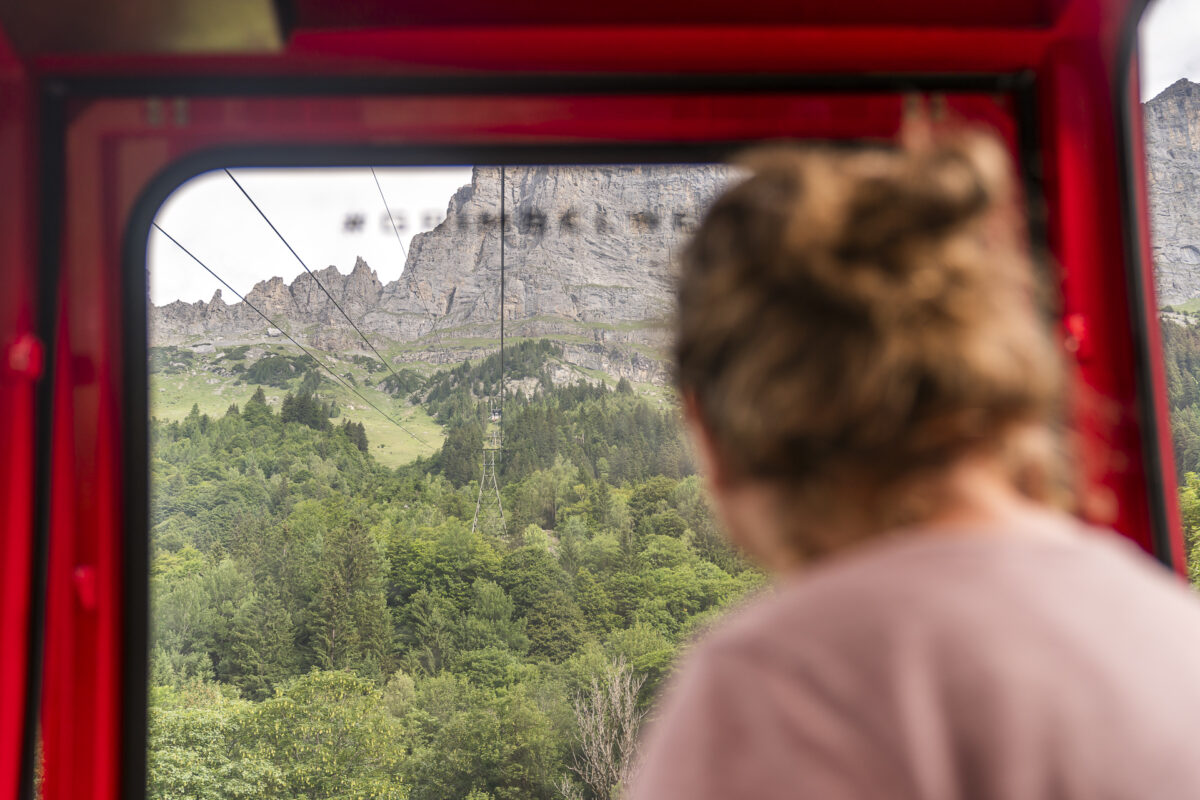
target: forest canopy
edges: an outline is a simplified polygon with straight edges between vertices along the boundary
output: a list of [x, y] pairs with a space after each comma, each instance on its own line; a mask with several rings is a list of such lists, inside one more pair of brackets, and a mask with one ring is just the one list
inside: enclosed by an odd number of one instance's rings
[[[320, 382], [295, 369], [279, 414], [256, 391], [217, 418], [194, 411], [181, 421], [152, 421], [152, 664], [150, 790], [151, 798], [495, 798], [609, 797], [615, 787], [589, 784], [587, 770], [577, 720], [617, 702], [607, 686], [632, 687], [637, 707], [624, 709], [626, 725], [635, 725], [687, 639], [762, 580], [733, 554], [718, 533], [674, 415], [623, 386], [612, 390], [600, 382], [554, 385], [546, 371], [556, 345], [533, 341], [513, 350], [507, 365], [533, 389], [509, 392], [502, 410], [505, 444], [499, 468], [504, 521], [486, 519], [473, 531], [481, 468], [480, 446], [499, 395], [498, 364], [488, 359], [440, 371], [407, 390], [448, 428], [438, 452], [396, 470], [375, 463], [359, 423], [333, 424]], [[245, 371], [249, 382], [278, 380], [283, 369]]]

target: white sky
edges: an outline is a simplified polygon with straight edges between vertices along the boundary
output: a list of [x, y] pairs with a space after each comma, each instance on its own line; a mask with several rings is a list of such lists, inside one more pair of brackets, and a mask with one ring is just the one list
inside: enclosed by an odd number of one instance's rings
[[[405, 261], [369, 168], [309, 168], [305, 169], [240, 169], [232, 172], [309, 267], [314, 271], [333, 265], [346, 274], [353, 268], [356, 256], [362, 256], [385, 284], [398, 277]], [[198, 176], [180, 186], [162, 206], [155, 221], [244, 296], [257, 282], [279, 275], [289, 282], [304, 270], [222, 170]], [[433, 228], [444, 219], [448, 201], [456, 190], [470, 181], [470, 167], [407, 167], [375, 169], [406, 249], [413, 234]], [[151, 301], [161, 306], [176, 299], [208, 301], [220, 284], [166, 238], [152, 228], [148, 254]], [[362, 216], [359, 228], [347, 227], [347, 218]], [[238, 302], [227, 289], [222, 292], [226, 303]]]
[[1195, 82], [1200, 82], [1200, 0], [1153, 0], [1143, 17], [1139, 32], [1140, 70], [1142, 97], [1143, 101], [1151, 99], [1177, 80], [1185, 77]]
[[[362, 256], [385, 283], [399, 277], [404, 261], [369, 169], [352, 168], [273, 169], [241, 169], [234, 173], [313, 271], [334, 265], [345, 274], [353, 268], [356, 256]], [[196, 177], [178, 188], [159, 211], [157, 222], [244, 295], [257, 282], [279, 275], [289, 282], [303, 269], [221, 170]], [[1153, 0], [1139, 30], [1142, 98], [1149, 99], [1183, 76], [1200, 83], [1200, 0]], [[406, 249], [413, 234], [430, 229], [443, 219], [450, 196], [470, 179], [470, 167], [405, 167], [376, 169]], [[157, 232], [152, 231], [149, 245], [150, 295], [157, 306], [179, 299], [208, 301], [220, 284]], [[362, 227], [347, 227], [347, 220], [361, 215]], [[227, 290], [223, 292], [226, 303], [237, 302]]]

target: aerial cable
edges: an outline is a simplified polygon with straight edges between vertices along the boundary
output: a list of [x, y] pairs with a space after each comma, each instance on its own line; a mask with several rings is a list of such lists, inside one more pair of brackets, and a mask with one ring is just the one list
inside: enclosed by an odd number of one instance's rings
[[292, 254], [305, 271], [310, 275], [319, 287], [353, 328], [359, 336], [392, 374], [396, 379], [398, 388], [404, 382], [390, 364], [367, 338], [363, 332], [316, 276], [250, 195], [232, 174], [229, 169], [225, 167], [224, 171], [276, 235]]
[[[370, 169], [389, 220], [405, 261], [407, 261], [407, 250], [404, 245], [393, 216], [376, 173], [375, 168], [371, 167]], [[418, 294], [419, 299], [432, 320], [431, 335], [436, 333], [438, 325], [437, 316], [425, 299]], [[402, 262], [402, 271], [406, 264]], [[438, 340], [440, 345], [440, 336]]]
[[233, 287], [177, 240], [164, 230], [159, 224], [155, 221], [152, 225], [184, 253], [210, 274], [251, 309], [264, 319], [271, 327], [277, 329], [309, 358], [328, 372], [333, 378], [386, 419], [418, 442], [432, 450], [432, 446], [389, 415], [363, 395], [353, 386], [301, 344], [279, 325], [237, 291]]

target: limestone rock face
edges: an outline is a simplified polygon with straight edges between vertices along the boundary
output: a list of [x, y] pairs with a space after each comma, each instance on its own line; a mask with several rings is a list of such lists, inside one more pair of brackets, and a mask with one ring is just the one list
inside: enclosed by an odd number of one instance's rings
[[[331, 266], [316, 273], [318, 280], [377, 346], [424, 339], [430, 350], [446, 350], [447, 340], [495, 337], [499, 331], [502, 228], [506, 332], [516, 335], [584, 336], [598, 345], [573, 347], [571, 353], [590, 368], [613, 369], [633, 379], [663, 381], [666, 373], [652, 358], [636, 355], [630, 346], [662, 347], [667, 341], [661, 326], [672, 309], [673, 257], [712, 199], [732, 179], [731, 169], [721, 166], [638, 165], [634, 166], [540, 166], [474, 169], [471, 181], [450, 198], [446, 218], [436, 229], [414, 236], [401, 278], [385, 285], [360, 257], [348, 275]], [[328, 351], [362, 351], [366, 348], [317, 282], [305, 272], [288, 285], [279, 277], [258, 283], [245, 298], [303, 342]], [[209, 303], [175, 303], [151, 309], [151, 332], [155, 344], [182, 344], [201, 336], [220, 342], [253, 341], [266, 337], [268, 324], [245, 303], [226, 304], [219, 291]], [[453, 360], [455, 354], [447, 351], [433, 360]]]
[[1147, 168], [1153, 255], [1159, 305], [1173, 304], [1200, 296], [1200, 85], [1181, 79], [1144, 105]]
[[[660, 319], [670, 311], [671, 267], [674, 251], [730, 175], [725, 167], [634, 166], [562, 167], [507, 167], [503, 174], [504, 222], [505, 319], [513, 322], [540, 316], [603, 323]], [[414, 236], [405, 270], [399, 280], [384, 288], [379, 309], [400, 319], [419, 315], [433, 322], [416, 330], [423, 335], [436, 323], [440, 331], [466, 325], [494, 325], [499, 319], [501, 250], [501, 171], [496, 168], [475, 168], [470, 185], [461, 188], [450, 201], [446, 220], [437, 229]], [[411, 338], [411, 331], [400, 322], [396, 338]]]

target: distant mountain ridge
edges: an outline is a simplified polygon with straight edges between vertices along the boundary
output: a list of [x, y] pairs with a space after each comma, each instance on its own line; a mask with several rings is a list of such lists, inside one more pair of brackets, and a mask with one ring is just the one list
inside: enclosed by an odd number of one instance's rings
[[[504, 176], [506, 222], [504, 248], [506, 334], [573, 338], [576, 360], [591, 368], [606, 368], [595, 347], [579, 349], [589, 339], [621, 362], [646, 361], [645, 349], [665, 346], [664, 322], [672, 307], [672, 263], [675, 251], [732, 174], [728, 166], [508, 167]], [[501, 176], [499, 168], [475, 168], [471, 181], [450, 198], [446, 219], [436, 229], [414, 236], [402, 276], [386, 285], [361, 257], [347, 275], [332, 266], [315, 272], [318, 280], [376, 345], [424, 343], [428, 359], [411, 347], [396, 360], [457, 360], [463, 347], [478, 348], [479, 338], [494, 338], [499, 333]], [[365, 347], [314, 278], [305, 272], [288, 284], [278, 277], [258, 283], [245, 298], [303, 342], [323, 350], [362, 352]], [[258, 314], [241, 302], [229, 304], [219, 290], [209, 302], [174, 302], [149, 311], [154, 344], [185, 345], [204, 339], [214, 344], [237, 344], [276, 336]], [[660, 366], [641, 364], [631, 378], [666, 375]]]

